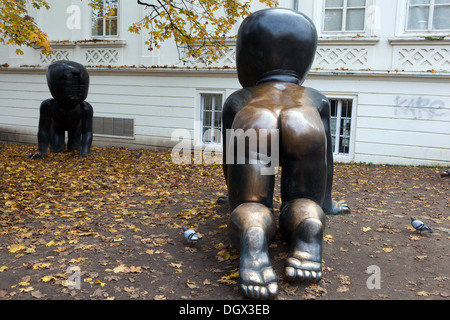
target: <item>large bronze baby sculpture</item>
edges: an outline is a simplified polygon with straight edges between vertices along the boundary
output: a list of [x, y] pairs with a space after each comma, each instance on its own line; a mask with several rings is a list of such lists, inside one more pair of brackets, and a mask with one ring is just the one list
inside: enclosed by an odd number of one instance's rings
[[[229, 226], [232, 240], [240, 247], [240, 283], [245, 295], [252, 298], [267, 299], [276, 298], [278, 290], [277, 277], [269, 261], [268, 244], [278, 230], [272, 210], [275, 175], [261, 172], [271, 164], [261, 159], [278, 157], [281, 168], [281, 193], [282, 203], [279, 220], [280, 231], [292, 244], [286, 263], [284, 273], [286, 281], [319, 281], [322, 276], [322, 239], [325, 222], [325, 213], [334, 214], [350, 211], [345, 203], [336, 203], [331, 200], [331, 192], [333, 172], [333, 160], [329, 120], [329, 103], [326, 97], [316, 90], [301, 86], [312, 64], [317, 46], [317, 32], [311, 20], [301, 13], [285, 9], [266, 9], [255, 13], [246, 18], [239, 29], [237, 41], [237, 65], [238, 77], [243, 88], [230, 96], [225, 103], [223, 109], [224, 172], [228, 188], [228, 196], [231, 213]], [[238, 136], [226, 133], [239, 131], [244, 132], [255, 130], [258, 146], [250, 150], [248, 138], [244, 157], [248, 161], [243, 164], [237, 158], [239, 157], [235, 142]], [[271, 145], [272, 135], [278, 133], [277, 146]], [[234, 155], [234, 159], [227, 159], [231, 151]], [[267, 153], [261, 155], [262, 148]], [[270, 154], [278, 150], [280, 154]], [[257, 134], [264, 131], [265, 135]]]
[[51, 93], [53, 97], [42, 102], [40, 108], [40, 115], [38, 133], [38, 152], [30, 155], [29, 158], [34, 159], [43, 158], [49, 147], [51, 152], [62, 152], [66, 149], [65, 138], [65, 132], [68, 132], [67, 150], [72, 151], [80, 151], [80, 156], [83, 157], [89, 155], [92, 139], [93, 107], [85, 100], [88, 94], [89, 82], [89, 75], [87, 71], [81, 64], [70, 61], [58, 61], [53, 63], [48, 67], [47, 74], [47, 82]]

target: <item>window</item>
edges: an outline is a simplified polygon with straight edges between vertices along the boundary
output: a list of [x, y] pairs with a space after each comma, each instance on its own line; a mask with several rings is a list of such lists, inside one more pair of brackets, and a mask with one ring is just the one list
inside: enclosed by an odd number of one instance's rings
[[323, 29], [326, 32], [330, 32], [337, 31], [335, 32], [350, 31], [364, 31], [365, 27], [366, 4], [366, 0], [325, 0], [324, 24]]
[[100, 9], [92, 9], [92, 28], [91, 32], [93, 37], [99, 37], [118, 36], [118, 0], [102, 0]]
[[211, 94], [201, 94], [201, 103], [202, 139], [202, 144], [221, 144], [222, 124], [222, 106], [223, 94]]
[[450, 30], [450, 0], [409, 0], [408, 7], [407, 30], [412, 31], [425, 30], [423, 31], [442, 30]]
[[332, 139], [333, 151], [334, 154], [346, 155], [350, 155], [352, 120], [352, 115], [353, 99], [330, 99], [331, 113], [331, 118], [330, 127]]

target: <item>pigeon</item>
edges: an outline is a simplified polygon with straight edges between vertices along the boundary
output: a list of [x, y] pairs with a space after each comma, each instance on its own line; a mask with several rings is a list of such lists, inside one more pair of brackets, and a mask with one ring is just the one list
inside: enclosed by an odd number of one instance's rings
[[411, 217], [411, 223], [413, 227], [421, 233], [424, 230], [428, 231], [429, 233], [433, 233], [433, 232], [426, 224], [421, 221], [416, 219], [413, 217]]
[[447, 169], [447, 170], [441, 173], [440, 174], [441, 177], [450, 177], [450, 169]]
[[136, 159], [137, 158], [140, 158], [142, 156], [143, 152], [142, 151], [140, 152], [135, 154]]
[[198, 235], [194, 230], [186, 228], [184, 225], [182, 228], [183, 229], [185, 238], [189, 240], [190, 241], [194, 242], [199, 240], [200, 239]]

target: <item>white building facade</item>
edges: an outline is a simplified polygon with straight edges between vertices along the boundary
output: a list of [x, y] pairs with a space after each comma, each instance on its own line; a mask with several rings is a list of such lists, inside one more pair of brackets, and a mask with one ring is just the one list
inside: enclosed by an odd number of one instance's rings
[[[221, 110], [223, 103], [230, 94], [240, 88], [235, 67], [235, 42], [230, 39], [228, 52], [210, 67], [193, 61], [184, 64], [180, 59], [183, 55], [172, 41], [165, 42], [160, 49], [148, 50], [146, 33], [138, 35], [128, 32], [128, 26], [146, 16], [146, 8], [128, 0], [104, 0], [115, 8], [113, 16], [105, 18], [87, 5], [87, 1], [73, 0], [49, 0], [50, 10], [31, 11], [40, 27], [49, 35], [54, 52], [49, 56], [42, 55], [38, 49], [26, 48], [23, 55], [17, 56], [13, 46], [0, 46], [0, 141], [12, 143], [36, 143], [40, 103], [50, 97], [45, 75], [47, 65], [56, 60], [74, 60], [87, 66], [91, 79], [88, 100], [94, 108], [94, 145], [111, 145], [138, 148], [172, 148], [180, 142], [176, 129], [185, 129], [196, 148], [207, 147], [220, 151]], [[319, 34], [319, 44], [314, 64], [304, 84], [322, 92], [330, 99], [335, 160], [410, 165], [450, 165], [450, 18], [450, 0], [279, 0], [281, 7], [299, 10], [309, 16], [315, 23]], [[255, 0], [254, 11], [264, 8]]]

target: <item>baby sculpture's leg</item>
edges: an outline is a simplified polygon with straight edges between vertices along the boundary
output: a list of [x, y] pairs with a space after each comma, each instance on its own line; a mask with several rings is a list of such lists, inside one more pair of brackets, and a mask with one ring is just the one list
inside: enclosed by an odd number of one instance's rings
[[280, 229], [283, 234], [291, 243], [290, 253], [285, 266], [285, 276], [287, 281], [301, 280], [320, 281], [322, 274], [321, 265], [322, 245], [322, 237], [325, 224], [325, 215], [320, 205], [325, 197], [327, 169], [326, 158], [326, 141], [325, 132], [319, 114], [315, 109], [307, 107], [285, 109], [280, 115], [283, 157], [282, 162], [283, 169], [282, 173], [281, 190], [283, 204], [280, 215]]
[[245, 295], [252, 298], [261, 299], [274, 299], [277, 295], [278, 289], [277, 278], [269, 260], [268, 247], [268, 243], [274, 236], [276, 232], [276, 225], [275, 220], [270, 210], [265, 206], [259, 203], [244, 203], [239, 206], [231, 213], [230, 226], [232, 238], [239, 241], [240, 255], [240, 265], [239, 272], [241, 288]]
[[312, 200], [306, 199], [299, 199], [285, 205], [282, 210], [280, 217], [280, 227], [285, 237], [291, 241], [291, 246], [290, 253], [285, 266], [285, 277], [287, 281], [296, 281], [294, 280], [318, 282], [322, 276], [322, 265], [321, 261], [322, 253], [322, 238], [325, 225], [325, 216], [320, 206]]
[[67, 147], [69, 151], [79, 151], [81, 146], [81, 135], [82, 137], [81, 128], [81, 124], [76, 127], [69, 130], [68, 131], [68, 140]]
[[[247, 145], [245, 149], [245, 154], [236, 156], [226, 167], [230, 209], [232, 210], [229, 227], [231, 239], [240, 249], [240, 268], [239, 272], [241, 288], [247, 297], [259, 299], [272, 299], [276, 297], [278, 289], [277, 278], [269, 260], [268, 247], [269, 242], [274, 236], [276, 232], [276, 223], [271, 211], [274, 186], [274, 175], [262, 175], [261, 170], [269, 166], [258, 161], [259, 156], [255, 150], [261, 150]], [[242, 129], [241, 134], [251, 134], [253, 129], [256, 136], [260, 138], [258, 123], [269, 129], [277, 128], [277, 118], [275, 114], [266, 110], [257, 109], [246, 107], [237, 114], [233, 124], [233, 129]], [[245, 143], [246, 139], [237, 138], [237, 143]], [[239, 160], [245, 159], [245, 164], [235, 163]], [[250, 144], [255, 142], [259, 145], [260, 141], [253, 140]], [[253, 157], [256, 162], [249, 160]], [[239, 146], [235, 152], [239, 152]], [[229, 140], [226, 145], [230, 146]]]
[[65, 131], [57, 128], [52, 124], [50, 128], [50, 150], [55, 153], [64, 152], [66, 147], [65, 140]]

